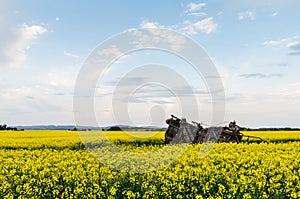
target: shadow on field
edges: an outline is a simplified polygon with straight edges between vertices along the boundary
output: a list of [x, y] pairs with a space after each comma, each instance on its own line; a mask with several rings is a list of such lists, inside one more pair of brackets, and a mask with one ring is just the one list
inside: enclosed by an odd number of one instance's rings
[[248, 140], [242, 140], [241, 143], [249, 143], [247, 144], [256, 143], [256, 144], [263, 143], [273, 143], [277, 144], [282, 143], [300, 142], [300, 139], [296, 139], [290, 138], [292, 139], [264, 139], [263, 141], [255, 139], [256, 140], [252, 140], [246, 141]]
[[93, 143], [85, 143], [85, 144], [81, 142], [69, 144], [70, 145], [54, 145], [48, 144], [50, 145], [44, 144], [32, 144], [34, 145], [28, 144], [12, 145], [0, 146], [0, 149], [5, 150], [41, 150], [45, 149], [60, 150], [67, 150], [65, 149], [72, 150], [83, 150], [87, 148], [91, 149], [96, 148], [105, 147], [111, 145], [112, 143], [115, 145], [120, 147], [125, 146], [137, 147], [141, 147], [146, 146], [144, 147], [151, 146], [162, 146], [163, 144], [163, 140], [157, 139], [159, 140], [155, 140], [151, 139], [153, 140], [142, 140], [144, 141], [136, 140], [132, 141], [118, 140], [110, 141], [104, 141]]
[[46, 149], [59, 150], [63, 150], [67, 149], [72, 150], [80, 150], [85, 149], [85, 147], [83, 143], [74, 143], [76, 144], [64, 145], [60, 146], [54, 145], [44, 145], [46, 144], [38, 145], [28, 146], [24, 145], [14, 146], [0, 146], [0, 149], [9, 150], [39, 150]]
[[118, 146], [119, 145], [129, 145], [138, 147], [145, 146], [159, 146], [163, 145], [163, 143], [164, 141], [159, 139], [155, 140], [153, 139], [151, 140], [147, 140], [141, 141], [139, 140], [131, 141], [117, 140], [113, 141], [114, 144]]

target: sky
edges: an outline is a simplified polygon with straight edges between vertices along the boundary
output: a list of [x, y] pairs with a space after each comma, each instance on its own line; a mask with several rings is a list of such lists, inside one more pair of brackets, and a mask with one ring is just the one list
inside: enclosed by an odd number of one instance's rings
[[[225, 94], [225, 113], [224, 122], [235, 120], [242, 126], [251, 127], [300, 127], [300, 65], [300, 11], [300, 2], [296, 0], [249, 0], [239, 1], [235, 0], [187, 1], [168, 0], [160, 1], [115, 1], [69, 1], [47, 0], [43, 1], [29, 0], [25, 1], [9, 0], [1, 0], [0, 7], [0, 122], [10, 125], [74, 124], [73, 96], [76, 79], [85, 61], [97, 46], [108, 39], [127, 30], [138, 28], [164, 28], [176, 31], [198, 43], [211, 59], [220, 74]], [[209, 100], [210, 96], [203, 80], [195, 76], [186, 62], [171, 54], [149, 50], [141, 52], [135, 52], [112, 64], [111, 69], [94, 90], [102, 94], [95, 97], [95, 113], [101, 126], [127, 122], [114, 121], [114, 114], [119, 111], [114, 109], [111, 93], [126, 74], [142, 65], [155, 63], [168, 66], [179, 73], [196, 92], [197, 103], [200, 104], [199, 113], [183, 115], [190, 121], [195, 120], [210, 124], [212, 104]], [[162, 126], [166, 117], [173, 113], [182, 117], [178, 98], [160, 84], [140, 85], [144, 74], [138, 73], [124, 81], [123, 85], [137, 85], [136, 90], [130, 97], [131, 101], [127, 101], [129, 113], [134, 125], [151, 125]], [[186, 95], [184, 86], [174, 89], [181, 95]], [[196, 108], [191, 104], [191, 112]]]

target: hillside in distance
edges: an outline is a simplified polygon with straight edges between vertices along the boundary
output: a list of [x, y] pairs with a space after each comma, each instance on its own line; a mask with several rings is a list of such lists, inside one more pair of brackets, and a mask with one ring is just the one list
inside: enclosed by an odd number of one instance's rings
[[104, 127], [86, 126], [65, 125], [32, 125], [30, 126], [14, 126], [18, 129], [31, 130], [74, 130], [75, 128], [79, 130], [107, 130], [112, 129], [119, 128], [122, 130], [141, 131], [149, 131], [160, 130], [165, 129], [165, 128], [154, 126], [136, 126], [120, 125], [108, 126]]

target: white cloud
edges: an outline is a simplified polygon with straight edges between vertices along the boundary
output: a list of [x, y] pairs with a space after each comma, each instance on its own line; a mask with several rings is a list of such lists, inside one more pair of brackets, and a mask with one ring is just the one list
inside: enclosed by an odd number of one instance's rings
[[[57, 66], [49, 68], [42, 67], [32, 68], [19, 68], [17, 74], [15, 70], [9, 70], [2, 80], [0, 77], [0, 114], [0, 118], [7, 123], [19, 125], [23, 123], [34, 124], [47, 124], [51, 123], [56, 124], [62, 123], [63, 124], [73, 123], [72, 100], [76, 78], [80, 68], [76, 67], [63, 65], [64, 66]], [[22, 79], [22, 77], [26, 77], [29, 81]], [[12, 74], [16, 78], [9, 78]], [[7, 117], [7, 115], [13, 115], [13, 117]]]
[[[156, 28], [152, 29], [148, 29], [150, 30], [146, 32], [144, 32], [138, 30], [134, 30], [134, 33], [138, 39], [135, 41], [133, 41], [133, 44], [138, 48], [152, 47], [160, 44], [164, 44], [169, 45], [172, 50], [176, 51], [180, 51], [184, 48], [185, 38], [176, 34], [173, 34], [165, 28], [162, 29]], [[148, 22], [146, 23], [153, 24], [158, 24], [160, 23], [152, 22]], [[148, 26], [143, 26], [141, 23], [141, 27], [146, 27]], [[168, 28], [171, 29], [175, 29], [173, 28]]]
[[[67, 95], [66, 90], [60, 88], [53, 88], [41, 86], [28, 86], [13, 88], [8, 88], [0, 93], [0, 99], [2, 102], [0, 105], [0, 111], [2, 114], [0, 118], [7, 123], [12, 125], [33, 124], [72, 124], [73, 122], [72, 103], [69, 102], [72, 100], [72, 95]], [[7, 115], [13, 115], [13, 117], [7, 117]], [[4, 111], [7, 114], [3, 114]]]
[[80, 59], [80, 56], [74, 54], [66, 51], [65, 51], [62, 53], [66, 56], [76, 59]]
[[75, 84], [73, 83], [75, 82], [74, 79], [76, 78], [72, 77], [74, 78], [68, 78], [70, 77], [66, 78], [66, 76], [64, 76], [68, 74], [61, 75], [58, 76], [57, 73], [48, 73], [47, 78], [46, 80], [45, 78], [45, 83], [52, 86], [57, 87], [70, 87]]
[[190, 3], [186, 6], [186, 10], [184, 12], [185, 14], [194, 16], [199, 17], [205, 16], [206, 14], [205, 12], [201, 11], [203, 8], [204, 7], [208, 4], [205, 3]]
[[29, 25], [23, 24], [20, 29], [20, 33], [23, 40], [27, 41], [28, 43], [32, 41], [38, 37], [36, 36], [38, 36], [48, 31], [47, 30], [47, 29], [41, 26], [37, 25], [27, 26]]
[[143, 20], [141, 24], [140, 23], [141, 28], [154, 28], [152, 29], [159, 28], [163, 28], [165, 27], [157, 22], [152, 22], [147, 20]]
[[296, 35], [296, 36], [289, 37], [277, 40], [268, 40], [263, 42], [263, 45], [266, 46], [283, 46], [290, 47], [296, 43], [298, 43], [300, 39], [300, 35]]
[[247, 10], [249, 11], [240, 12], [238, 18], [238, 20], [242, 20], [247, 19], [254, 20], [256, 17], [255, 10], [251, 11]]
[[300, 82], [296, 82], [289, 84], [282, 87], [278, 88], [269, 94], [270, 96], [270, 98], [274, 98], [274, 97], [285, 100], [290, 100], [294, 101], [295, 100], [299, 102], [300, 92]]
[[189, 3], [187, 6], [187, 8], [185, 12], [186, 13], [193, 13], [193, 12], [201, 10], [202, 8], [206, 6], [206, 3], [197, 3], [199, 4], [195, 3]]
[[39, 83], [49, 88], [51, 87], [55, 87], [57, 88], [73, 90], [73, 87], [75, 83], [78, 72], [76, 68], [67, 66], [66, 66], [62, 68], [53, 69], [47, 73], [47, 74], [40, 77], [39, 79]]
[[5, 30], [5, 32], [1, 34], [1, 38], [0, 39], [6, 40], [8, 41], [0, 41], [0, 43], [1, 43], [5, 44], [0, 46], [0, 55], [1, 59], [0, 63], [0, 67], [14, 67], [18, 66], [23, 63], [26, 59], [27, 55], [26, 51], [30, 49], [31, 45], [35, 43], [39, 36], [47, 32], [47, 28], [37, 25], [32, 25], [30, 26], [26, 24], [24, 24], [17, 28], [15, 27], [8, 26], [0, 23], [1, 30], [3, 26], [6, 28], [10, 28]]
[[194, 13], [190, 13], [190, 15], [197, 17], [200, 17], [208, 15], [204, 12], [192, 12]]
[[159, 23], [146, 20], [143, 20], [141, 24], [140, 25], [141, 28], [150, 28], [154, 29], [165, 28], [169, 28], [183, 33], [189, 35], [195, 35], [201, 32], [207, 34], [209, 34], [216, 31], [218, 25], [214, 22], [212, 17], [208, 17], [204, 18], [203, 17], [207, 15], [203, 10], [203, 9], [207, 4], [203, 2], [199, 3], [190, 3], [185, 6], [183, 5], [181, 6], [186, 8], [184, 12], [187, 18], [189, 18], [189, 16], [193, 16], [197, 18], [197, 20], [196, 21], [194, 17], [192, 20], [188, 19], [184, 21], [174, 25], [170, 26], [166, 26]]
[[114, 45], [113, 45], [109, 47], [104, 49], [99, 50], [98, 54], [104, 56], [115, 56], [115, 57], [125, 54], [123, 53], [122, 53], [118, 47]]
[[58, 17], [55, 18], [56, 21], [60, 21], [60, 18]]
[[214, 22], [212, 17], [209, 17], [204, 19], [193, 23], [189, 21], [185, 21], [184, 24], [183, 32], [189, 35], [194, 35], [198, 33], [199, 31], [205, 33], [205, 34], [209, 34], [216, 31], [217, 27], [217, 24]]
[[196, 31], [194, 26], [192, 25], [194, 24], [189, 21], [184, 21], [184, 27], [182, 28], [182, 32], [188, 35], [196, 35], [197, 33], [197, 31]]
[[[140, 25], [141, 28], [149, 28], [153, 29], [166, 28], [172, 29], [183, 33], [189, 35], [195, 35], [199, 33], [200, 32], [207, 34], [208, 34], [212, 33], [216, 31], [218, 25], [214, 22], [212, 17], [208, 17], [206, 18], [201, 20], [195, 21], [191, 22], [193, 21], [186, 20], [181, 24], [170, 26], [164, 26], [157, 22], [152, 22], [144, 19]], [[161, 33], [158, 31], [152, 30], [153, 35], [158, 35]], [[160, 40], [157, 40], [157, 42], [160, 42]]]
[[197, 31], [198, 30], [199, 30], [207, 34], [209, 34], [213, 32], [217, 29], [217, 24], [215, 23], [214, 22], [212, 17], [207, 18], [200, 21], [194, 23], [193, 25]]
[[267, 40], [269, 41], [264, 41], [263, 44], [265, 46], [276, 46], [281, 44], [281, 41]]
[[300, 41], [291, 41], [293, 42], [289, 42], [287, 45], [288, 48], [294, 48], [299, 46], [300, 45]]

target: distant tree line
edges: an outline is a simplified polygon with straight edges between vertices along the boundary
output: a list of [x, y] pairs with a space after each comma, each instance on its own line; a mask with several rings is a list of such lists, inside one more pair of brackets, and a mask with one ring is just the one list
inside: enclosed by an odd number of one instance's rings
[[122, 131], [122, 129], [118, 126], [113, 126], [108, 129], [106, 130], [109, 131]]
[[[7, 124], [2, 124], [4, 125], [0, 125], [0, 131], [8, 130], [9, 131], [17, 131], [19, 130], [15, 127], [8, 127]], [[23, 130], [25, 129], [20, 129]]]
[[90, 129], [86, 129], [82, 128], [84, 129], [79, 129], [75, 127], [73, 129], [69, 129], [69, 131], [93, 131]]

